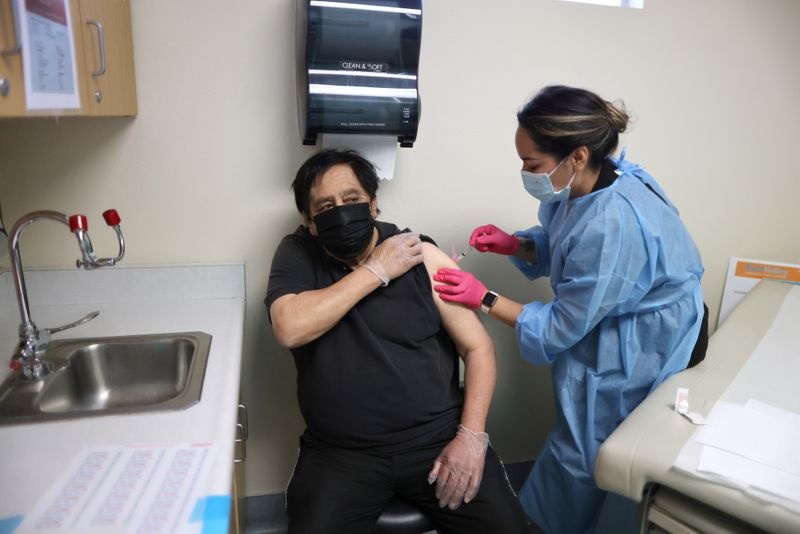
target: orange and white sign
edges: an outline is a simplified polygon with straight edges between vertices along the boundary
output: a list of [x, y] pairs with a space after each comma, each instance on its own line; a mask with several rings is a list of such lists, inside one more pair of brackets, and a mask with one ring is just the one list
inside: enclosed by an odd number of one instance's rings
[[795, 283], [800, 283], [800, 266], [785, 264], [766, 263], [757, 261], [741, 260], [737, 260], [735, 270], [735, 276], [742, 277], [762, 279], [766, 278]]
[[719, 327], [742, 298], [761, 280], [766, 279], [800, 285], [800, 265], [738, 258], [732, 257], [730, 261], [717, 326]]

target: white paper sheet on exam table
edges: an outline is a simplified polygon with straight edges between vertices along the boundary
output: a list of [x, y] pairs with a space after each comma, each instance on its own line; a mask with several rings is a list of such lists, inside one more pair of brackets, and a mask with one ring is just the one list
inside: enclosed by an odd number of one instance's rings
[[800, 416], [756, 401], [749, 401], [745, 406], [724, 402], [717, 403], [709, 416], [710, 424], [698, 431], [694, 439], [703, 444], [697, 470], [727, 481], [732, 485], [743, 489], [752, 488], [792, 501], [800, 505], [800, 453], [797, 445], [800, 441]]
[[800, 400], [796, 388], [797, 378], [800, 374], [800, 332], [796, 326], [800, 317], [800, 286], [788, 293], [767, 333], [709, 414], [709, 426], [697, 430], [684, 446], [675, 463], [675, 468], [688, 474], [742, 490], [756, 498], [771, 502], [800, 513]]

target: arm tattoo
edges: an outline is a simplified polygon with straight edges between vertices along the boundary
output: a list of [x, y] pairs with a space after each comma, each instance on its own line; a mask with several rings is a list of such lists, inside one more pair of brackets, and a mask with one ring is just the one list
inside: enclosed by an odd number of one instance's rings
[[519, 240], [520, 245], [515, 255], [518, 258], [532, 263], [536, 263], [537, 259], [536, 246], [534, 241], [530, 239], [520, 237]]

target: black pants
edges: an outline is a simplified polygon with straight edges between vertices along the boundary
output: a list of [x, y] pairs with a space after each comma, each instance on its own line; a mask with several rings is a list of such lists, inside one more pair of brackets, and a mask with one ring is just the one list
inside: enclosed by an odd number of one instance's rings
[[472, 501], [454, 510], [439, 507], [435, 494], [436, 484], [428, 485], [427, 477], [439, 453], [449, 440], [421, 449], [395, 455], [379, 455], [339, 448], [317, 443], [301, 442], [299, 457], [287, 490], [287, 510], [290, 534], [345, 534], [370, 533], [387, 503], [395, 496], [412, 504], [428, 515], [436, 524], [438, 533], [498, 533], [509, 534], [529, 532], [529, 520], [510, 486], [501, 462], [491, 447], [487, 451], [483, 476], [479, 492]]

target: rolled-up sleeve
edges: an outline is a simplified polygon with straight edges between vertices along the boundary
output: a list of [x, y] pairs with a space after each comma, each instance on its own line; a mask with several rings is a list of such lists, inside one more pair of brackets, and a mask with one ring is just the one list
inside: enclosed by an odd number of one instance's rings
[[527, 278], [532, 280], [544, 276], [548, 276], [550, 272], [550, 254], [549, 239], [547, 234], [543, 227], [536, 226], [529, 229], [515, 232], [515, 236], [528, 239], [534, 242], [536, 249], [537, 260], [535, 263], [512, 256], [509, 257], [511, 261]]

